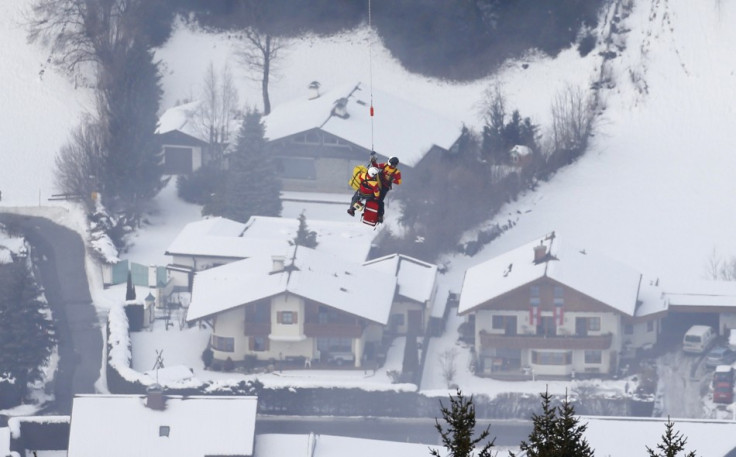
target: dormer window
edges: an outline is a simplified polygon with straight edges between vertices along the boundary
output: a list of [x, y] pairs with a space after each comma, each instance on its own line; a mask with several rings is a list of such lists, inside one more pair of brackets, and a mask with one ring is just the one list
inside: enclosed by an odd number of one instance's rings
[[170, 430], [170, 426], [160, 426], [159, 429], [159, 436], [162, 437], [169, 437]]

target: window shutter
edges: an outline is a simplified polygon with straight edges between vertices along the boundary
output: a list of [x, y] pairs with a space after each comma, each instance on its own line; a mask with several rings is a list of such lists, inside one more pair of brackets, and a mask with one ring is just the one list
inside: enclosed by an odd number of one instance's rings
[[270, 350], [270, 341], [268, 337], [265, 337], [264, 340], [265, 341], [264, 350], [266, 351]]
[[279, 323], [279, 324], [283, 323], [282, 318], [282, 313], [284, 313], [280, 311], [278, 312], [277, 313], [277, 323]]
[[297, 324], [298, 322], [298, 312], [293, 312], [292, 315], [293, 324]]
[[249, 350], [253, 350], [255, 346], [254, 337], [249, 337], [248, 342], [249, 340]]

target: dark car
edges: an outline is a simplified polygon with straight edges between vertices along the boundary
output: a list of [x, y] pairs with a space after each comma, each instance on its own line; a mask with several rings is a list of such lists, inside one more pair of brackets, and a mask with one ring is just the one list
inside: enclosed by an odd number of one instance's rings
[[729, 365], [721, 365], [717, 366], [713, 375], [713, 382], [712, 384], [714, 388], [718, 385], [725, 384], [729, 386], [733, 386], [734, 380], [734, 368]]
[[705, 364], [707, 367], [714, 368], [719, 365], [729, 365], [736, 361], [736, 353], [728, 349], [727, 347], [718, 345], [720, 346], [716, 346], [709, 351], [705, 358]]

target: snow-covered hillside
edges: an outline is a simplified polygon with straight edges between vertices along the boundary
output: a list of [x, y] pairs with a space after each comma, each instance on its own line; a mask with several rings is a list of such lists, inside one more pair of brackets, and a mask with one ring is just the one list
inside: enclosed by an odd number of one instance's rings
[[[736, 254], [736, 240], [732, 235], [736, 214], [729, 210], [736, 200], [732, 171], [736, 166], [733, 98], [736, 90], [736, 32], [731, 26], [736, 18], [736, 5], [728, 2], [692, 2], [685, 0], [637, 0], [630, 15], [617, 25], [628, 32], [619, 36], [626, 49], [609, 62], [615, 87], [603, 93], [605, 110], [598, 120], [596, 135], [588, 155], [503, 210], [498, 221], [515, 220], [517, 225], [472, 259], [453, 259], [454, 271], [459, 277], [465, 264], [476, 263], [554, 229], [585, 249], [596, 249], [666, 280], [700, 278], [713, 250], [725, 258]], [[270, 85], [273, 105], [306, 95], [309, 82], [319, 80], [324, 88], [360, 80], [374, 85], [476, 128], [482, 123], [479, 111], [485, 89], [497, 80], [511, 106], [546, 127], [551, 99], [564, 85], [586, 86], [597, 77], [601, 60], [596, 51], [581, 59], [573, 47], [554, 59], [533, 55], [520, 61], [509, 62], [503, 72], [473, 83], [453, 84], [407, 73], [366, 28], [329, 38], [305, 37], [291, 42], [279, 65], [278, 77]], [[2, 3], [3, 39], [1, 77], [3, 83], [0, 131], [2, 206], [48, 205], [47, 197], [54, 192], [52, 172], [55, 154], [92, 100], [92, 94], [46, 65], [48, 50], [26, 43], [22, 11], [29, 1]], [[163, 63], [164, 96], [162, 109], [199, 95], [206, 68], [210, 61], [219, 69], [228, 61], [236, 75], [242, 103], [260, 107], [259, 88], [246, 77], [232, 51], [238, 40], [235, 36], [206, 34], [180, 22], [170, 42], [156, 53]]]

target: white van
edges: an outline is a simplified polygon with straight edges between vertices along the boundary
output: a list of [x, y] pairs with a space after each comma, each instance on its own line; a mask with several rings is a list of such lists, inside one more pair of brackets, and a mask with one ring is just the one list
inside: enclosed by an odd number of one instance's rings
[[712, 327], [703, 325], [693, 325], [685, 334], [683, 340], [683, 351], [687, 353], [701, 354], [707, 351], [714, 342], [716, 338], [715, 330]]

